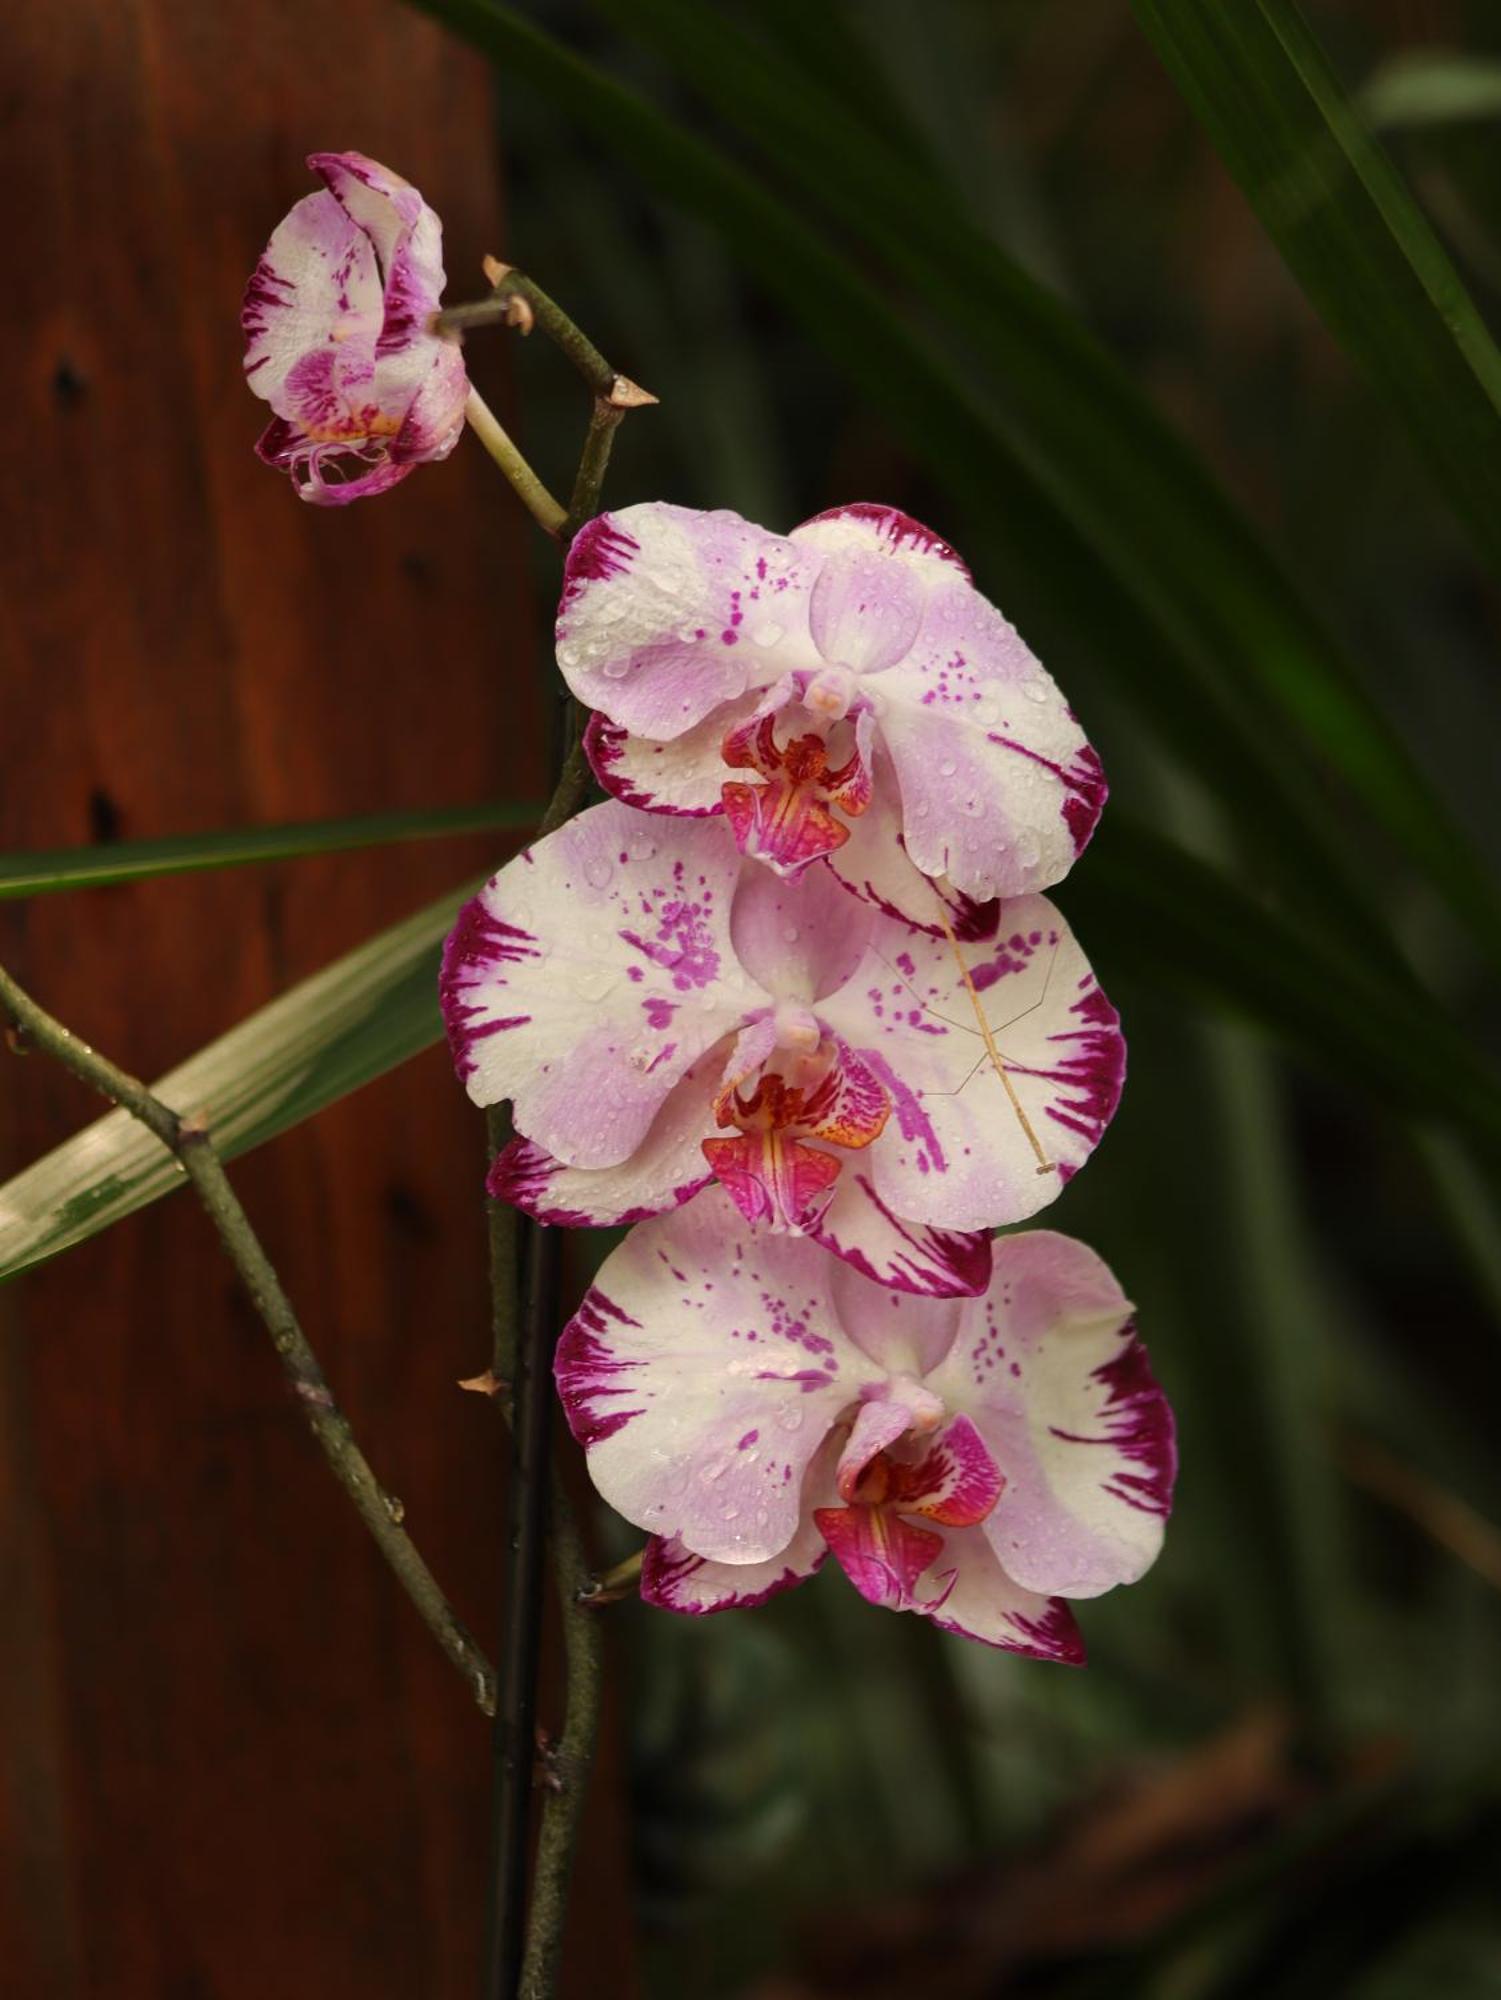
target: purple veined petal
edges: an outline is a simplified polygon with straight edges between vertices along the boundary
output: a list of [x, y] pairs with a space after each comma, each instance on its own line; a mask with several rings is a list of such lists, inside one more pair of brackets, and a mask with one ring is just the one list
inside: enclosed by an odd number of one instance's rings
[[618, 725], [640, 736], [667, 742], [694, 728], [721, 704], [770, 684], [793, 667], [817, 668], [820, 659], [807, 633], [807, 608], [815, 567], [793, 544], [726, 511], [710, 513], [652, 501], [600, 516], [580, 530], [569, 549], [556, 631], [558, 664], [574, 695]]
[[731, 913], [731, 934], [736, 953], [746, 972], [779, 1000], [813, 1005], [843, 987], [861, 966], [873, 928], [873, 914], [852, 900], [826, 869], [814, 866], [789, 879], [753, 862], [743, 867]]
[[801, 1582], [820, 1569], [830, 1552], [810, 1514], [786, 1549], [761, 1564], [735, 1564], [711, 1561], [692, 1553], [676, 1538], [649, 1537], [643, 1556], [640, 1587], [641, 1599], [657, 1608], [692, 1615], [753, 1608]]
[[895, 1503], [929, 1522], [958, 1528], [983, 1522], [993, 1509], [1004, 1486], [1003, 1475], [971, 1420], [961, 1414], [955, 1417], [935, 1435], [929, 1449], [915, 1466], [900, 1467]]
[[988, 1285], [992, 1258], [992, 1238], [985, 1232], [955, 1232], [900, 1220], [883, 1203], [859, 1161], [846, 1158], [831, 1201], [811, 1227], [811, 1233], [825, 1248], [880, 1287], [937, 1298], [974, 1296]]
[[846, 821], [848, 840], [826, 857], [824, 865], [851, 894], [891, 918], [942, 938], [944, 917], [960, 939], [983, 936], [995, 928], [995, 903], [979, 903], [957, 891], [949, 881], [931, 878], [916, 867], [905, 849], [900, 795], [889, 759], [882, 750], [876, 757], [872, 803], [863, 814]]
[[904, 660], [879, 678], [881, 733], [899, 784], [905, 845], [914, 865], [979, 901], [1042, 890], [1062, 879], [1094, 830], [1107, 790], [1101, 766], [1056, 685], [1008, 622], [972, 586], [956, 581], [929, 597], [921, 634]]
[[1159, 1553], [1177, 1468], [1173, 1416], [1134, 1331], [1131, 1306], [1106, 1264], [1083, 1244], [1051, 1231], [1032, 1231], [999, 1241], [989, 1293], [963, 1307], [959, 1337], [928, 1386], [971, 1417], [1006, 1476], [1006, 1488], [983, 1530], [1006, 1571], [1029, 1589], [1073, 1598], [1090, 1597], [1141, 1576]]
[[585, 729], [584, 745], [591, 767], [602, 788], [625, 804], [647, 811], [691, 818], [722, 814], [722, 787], [731, 774], [720, 753], [725, 734], [755, 711], [761, 695], [757, 689], [714, 709], [703, 721], [669, 742], [633, 735], [595, 711]]
[[559, 1342], [555, 1373], [570, 1427], [588, 1454], [590, 1477], [608, 1503], [639, 1527], [717, 1562], [761, 1564], [787, 1549], [799, 1526], [804, 1475], [840, 1413], [877, 1371], [840, 1331], [828, 1300], [828, 1255], [807, 1239], [757, 1237], [747, 1229], [727, 1195], [713, 1188], [673, 1215], [639, 1224], [603, 1265], [594, 1287]]
[[1061, 1599], [1027, 1590], [1006, 1573], [986, 1536], [986, 1523], [978, 1526], [931, 1530], [944, 1544], [924, 1574], [921, 1589], [932, 1594], [924, 1608], [934, 1624], [943, 1630], [1013, 1653], [1056, 1664], [1083, 1666], [1086, 1658], [1083, 1640], [1069, 1606]]
[[855, 554], [893, 558], [914, 571], [929, 589], [942, 587], [956, 576], [967, 583], [971, 572], [950, 545], [925, 526], [896, 508], [874, 503], [851, 503], [816, 515], [793, 530], [791, 540], [822, 557]]
[[[954, 1231], [998, 1227], [1026, 1219], [1050, 1202], [1093, 1151], [1118, 1104], [1126, 1060], [1117, 1018], [1061, 914], [1043, 897], [1023, 897], [1002, 904], [992, 936], [959, 945], [975, 992], [968, 992], [949, 942], [890, 924], [877, 929], [860, 972], [840, 992], [820, 1002], [820, 1017], [864, 1058], [892, 1096], [893, 1116], [867, 1156], [873, 1187], [894, 1213]], [[977, 1002], [1005, 1067], [1006, 1083], [996, 1071], [975, 1012]]]
[[257, 447], [262, 458], [290, 473], [301, 497], [318, 505], [341, 505], [391, 488], [417, 464], [442, 458], [452, 450], [462, 430], [469, 385], [459, 345], [430, 333], [429, 322], [442, 297], [441, 224], [414, 188], [378, 163], [354, 153], [313, 155], [309, 163], [326, 181], [326, 190], [301, 201], [276, 231], [248, 286], [241, 318], [247, 341], [245, 366], [252, 388], [270, 402], [277, 416]]
[[441, 260], [441, 224], [415, 187], [390, 169], [358, 152], [321, 152], [308, 155], [307, 166], [323, 180], [331, 195], [370, 242], [378, 258], [382, 277], [389, 273], [399, 252], [421, 231], [422, 244], [417, 261], [436, 303], [443, 289], [444, 275]]
[[439, 996], [457, 1070], [476, 1103], [513, 1099], [516, 1127], [539, 1147], [573, 1167], [611, 1167], [626, 1161], [643, 1140], [669, 1092], [706, 1051], [769, 1000], [742, 972], [730, 944], [728, 913], [742, 862], [714, 822], [660, 821], [613, 802], [589, 809], [509, 863], [464, 911], [445, 949]]
[[715, 1562], [693, 1553], [678, 1539], [652, 1535], [643, 1554], [640, 1590], [642, 1600], [658, 1608], [695, 1615], [757, 1606], [815, 1573], [827, 1559], [828, 1547], [813, 1518], [813, 1508], [832, 1493], [834, 1440], [830, 1438], [813, 1457], [804, 1476], [798, 1526], [786, 1547], [763, 1563]]
[[639, 1146], [621, 1164], [600, 1168], [572, 1168], [528, 1139], [516, 1137], [499, 1153], [486, 1182], [491, 1196], [511, 1202], [543, 1223], [561, 1226], [599, 1227], [628, 1225], [681, 1206], [713, 1180], [701, 1144], [714, 1130], [713, 1103], [728, 1045], [721, 1041], [692, 1066], [667, 1095]]
[[320, 190], [301, 199], [276, 228], [247, 286], [240, 319], [246, 342], [244, 365], [249, 386], [286, 422], [299, 425], [308, 401], [307, 356], [324, 356], [331, 340], [336, 342], [340, 380], [373, 379], [374, 352], [384, 312], [378, 263], [369, 240], [330, 193]]

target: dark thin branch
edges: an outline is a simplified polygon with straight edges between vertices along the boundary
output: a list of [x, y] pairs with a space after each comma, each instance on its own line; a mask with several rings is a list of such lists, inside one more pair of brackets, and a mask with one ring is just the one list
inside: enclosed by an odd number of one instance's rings
[[142, 1084], [98, 1053], [39, 1006], [0, 967], [0, 1004], [30, 1041], [143, 1124], [172, 1152], [194, 1187], [277, 1350], [295, 1396], [334, 1473], [365, 1522], [386, 1561], [445, 1654], [465, 1676], [481, 1709], [495, 1713], [495, 1670], [455, 1612], [402, 1523], [401, 1503], [382, 1488], [358, 1445], [274, 1269], [258, 1239], [203, 1125], [174, 1111]]
[[531, 1222], [524, 1233], [523, 1311], [513, 1390], [510, 1527], [505, 1589], [505, 1614], [494, 1744], [496, 1769], [494, 1827], [495, 1893], [490, 1907], [486, 1992], [500, 2000], [516, 1992], [522, 1960], [525, 1921], [530, 1794], [536, 1749], [536, 1698], [541, 1636], [543, 1557], [547, 1531], [548, 1471], [551, 1430], [551, 1353], [557, 1330], [561, 1271], [560, 1242], [556, 1231]]
[[519, 1989], [520, 2000], [553, 2000], [561, 1954], [569, 1886], [599, 1729], [603, 1676], [603, 1636], [586, 1551], [560, 1477], [553, 1480], [551, 1549], [559, 1596], [565, 1653], [567, 1695], [563, 1733], [546, 1758], [548, 1775], [537, 1845], [526, 1949]]

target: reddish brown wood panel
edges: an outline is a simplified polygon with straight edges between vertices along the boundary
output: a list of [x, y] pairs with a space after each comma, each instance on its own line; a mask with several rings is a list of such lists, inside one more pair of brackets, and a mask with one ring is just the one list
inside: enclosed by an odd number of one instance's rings
[[[338, 513], [309, 509], [250, 454], [263, 412], [242, 384], [236, 317], [244, 278], [272, 225], [309, 184], [301, 159], [313, 147], [360, 147], [406, 172], [444, 214], [451, 285], [461, 295], [500, 234], [488, 74], [427, 22], [380, 0], [268, 0], [226, 11], [183, 0], [17, 0], [0, 28], [10, 220], [6, 325], [12, 503], [0, 547], [7, 722], [0, 836], [4, 849], [538, 792], [537, 626], [522, 519], [474, 446], [380, 501]], [[488, 1750], [484, 1723], [392, 1584], [290, 1408], [277, 1365], [194, 1207], [177, 1196], [0, 1293], [0, 1944], [6, 1993], [21, 1996], [439, 1996], [474, 1990], [485, 1864]], [[493, 1645], [500, 1475], [494, 1411], [452, 1386], [485, 1360], [479, 1130], [436, 1051], [236, 1169], [238, 1183], [369, 1452], [458, 1604]], [[485, 863], [481, 840], [0, 906], [0, 949], [38, 996], [132, 1069], [155, 1074], [303, 974]], [[95, 1112], [76, 1084], [38, 1059], [4, 1064], [0, 1172], [10, 1173]], [[576, 1990], [618, 1992], [618, 1842], [602, 1840]]]

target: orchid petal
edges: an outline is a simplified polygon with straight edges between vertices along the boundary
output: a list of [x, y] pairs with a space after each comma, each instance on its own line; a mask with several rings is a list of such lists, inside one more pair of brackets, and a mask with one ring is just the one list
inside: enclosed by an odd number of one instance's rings
[[748, 1564], [710, 1561], [689, 1551], [679, 1538], [649, 1537], [643, 1556], [640, 1586], [641, 1599], [657, 1608], [698, 1616], [726, 1610], [755, 1608], [814, 1574], [828, 1557], [828, 1547], [810, 1513], [785, 1549], [764, 1562]]
[[1006, 1482], [974, 1424], [963, 1415], [955, 1417], [935, 1438], [930, 1449], [917, 1464], [894, 1463], [890, 1505], [919, 1514], [936, 1524], [954, 1527], [970, 1526], [984, 1521], [994, 1508]]
[[612, 802], [588, 810], [514, 860], [465, 908], [446, 948], [439, 990], [454, 1060], [473, 1100], [482, 1104], [513, 1098], [517, 1130], [570, 1167], [618, 1166], [641, 1144], [673, 1086], [706, 1051], [768, 997], [743, 975], [730, 947], [728, 914], [741, 861], [721, 830], [708, 822], [674, 821], [671, 843], [658, 841], [664, 823]]
[[[961, 1295], [932, 1293], [913, 1287], [898, 1291], [882, 1281], [873, 1282], [852, 1259], [835, 1268], [829, 1286], [840, 1325], [854, 1344], [886, 1373], [923, 1379], [938, 1366], [956, 1339], [961, 1321]], [[989, 1250], [991, 1238], [981, 1238]]]
[[671, 740], [661, 741], [631, 734], [596, 711], [585, 728], [584, 745], [593, 772], [603, 789], [626, 804], [651, 812], [691, 817], [719, 815], [723, 810], [721, 793], [726, 774], [721, 748], [725, 734], [758, 705], [759, 693], [755, 690], [713, 709], [705, 719]]
[[984, 1232], [954, 1232], [901, 1220], [882, 1203], [867, 1173], [846, 1161], [831, 1200], [810, 1226], [810, 1233], [828, 1250], [881, 1287], [945, 1298], [974, 1295], [986, 1289], [991, 1267], [991, 1238]]
[[[1001, 905], [997, 930], [989, 939], [952, 945], [924, 934], [877, 929], [859, 974], [819, 1006], [820, 1017], [869, 1063], [890, 1094], [895, 1112], [869, 1158], [874, 1189], [894, 1212], [949, 1229], [968, 1230], [1021, 1221], [1055, 1198], [1066, 1178], [1088, 1159], [1116, 1108], [1124, 1073], [1124, 1046], [1115, 1016], [1061, 914], [1042, 897], [1023, 897]], [[1003, 1083], [979, 1025], [979, 1008], [1006, 1074]], [[955, 953], [961, 954], [973, 992], [962, 977]]]
[[731, 934], [737, 957], [748, 975], [779, 999], [814, 1004], [845, 985], [858, 970], [875, 926], [871, 914], [855, 905], [827, 869], [811, 868], [791, 879], [778, 876], [766, 868], [752, 865], [742, 871], [731, 914]]
[[881, 732], [900, 787], [905, 848], [918, 868], [980, 901], [1037, 891], [1062, 879], [1093, 832], [1107, 791], [1101, 767], [1051, 678], [1000, 613], [970, 587], [956, 583], [929, 598], [921, 638], [907, 658], [879, 679]]
[[669, 741], [694, 728], [719, 705], [772, 682], [791, 665], [816, 666], [818, 657], [807, 632], [807, 608], [814, 568], [793, 544], [726, 511], [708, 513], [654, 501], [600, 516], [580, 530], [569, 550], [556, 632], [559, 666], [575, 696], [630, 732]]
[[1085, 1664], [1084, 1642], [1067, 1602], [1027, 1590], [1007, 1574], [997, 1558], [983, 1526], [938, 1531], [943, 1547], [931, 1564], [927, 1580], [934, 1593], [926, 1612], [938, 1628], [1010, 1652], [1053, 1663], [1078, 1666]]
[[994, 903], [977, 903], [946, 880], [928, 877], [914, 864], [905, 846], [900, 795], [891, 763], [883, 751], [876, 759], [872, 802], [867, 810], [847, 823], [847, 839], [826, 857], [825, 866], [851, 894], [891, 918], [941, 937], [945, 920], [960, 939], [982, 935], [995, 924]]
[[915, 1590], [919, 1579], [945, 1548], [943, 1537], [931, 1529], [913, 1524], [889, 1508], [857, 1504], [843, 1507], [815, 1509], [813, 1518], [840, 1566], [862, 1596], [877, 1606], [897, 1610], [922, 1609]]
[[340, 360], [348, 379], [373, 378], [374, 352], [383, 314], [379, 264], [368, 238], [330, 192], [321, 190], [300, 199], [275, 230], [247, 286], [241, 316], [246, 345], [244, 365], [250, 388], [285, 419], [295, 422], [303, 416], [310, 391], [306, 381], [288, 381], [310, 354], [324, 355], [331, 340], [338, 342], [328, 358]]
[[559, 1344], [555, 1371], [570, 1426], [588, 1453], [591, 1479], [607, 1501], [634, 1524], [656, 1535], [677, 1536], [694, 1555], [737, 1564], [763, 1563], [789, 1547], [799, 1526], [804, 1473], [842, 1410], [878, 1372], [837, 1328], [828, 1300], [829, 1258], [805, 1238], [752, 1239], [726, 1195], [709, 1189], [677, 1214], [640, 1224], [611, 1256]]
[[630, 1224], [682, 1205], [713, 1179], [702, 1150], [702, 1139], [712, 1125], [712, 1108], [722, 1050], [717, 1044], [668, 1093], [638, 1148], [622, 1163], [600, 1168], [569, 1167], [529, 1139], [514, 1138], [496, 1158], [486, 1184], [491, 1197], [511, 1202], [542, 1223], [558, 1226], [604, 1227]]
[[929, 1384], [951, 1407], [967, 1412], [1006, 1474], [1007, 1488], [983, 1528], [1006, 1571], [1028, 1589], [1086, 1598], [1140, 1577], [1159, 1552], [1177, 1466], [1173, 1418], [1132, 1327], [1132, 1308], [1106, 1264], [1083, 1244], [1051, 1231], [1035, 1231], [1004, 1238], [996, 1246], [993, 1276], [987, 1296], [963, 1307], [960, 1335]]

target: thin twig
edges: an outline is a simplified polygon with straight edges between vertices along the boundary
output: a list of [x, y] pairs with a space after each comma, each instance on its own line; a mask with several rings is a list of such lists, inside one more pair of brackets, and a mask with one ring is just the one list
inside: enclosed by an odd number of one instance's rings
[[524, 1233], [523, 1323], [517, 1348], [512, 1405], [511, 1522], [507, 1555], [499, 1689], [494, 1737], [495, 1776], [493, 1841], [495, 1880], [486, 1950], [486, 1993], [501, 2000], [517, 1991], [525, 1935], [528, 1831], [536, 1737], [536, 1699], [540, 1651], [543, 1561], [547, 1532], [548, 1470], [552, 1413], [550, 1360], [556, 1334], [561, 1272], [558, 1232], [531, 1222]]
[[471, 387], [465, 405], [465, 420], [545, 533], [557, 539], [562, 533], [568, 520], [567, 512], [551, 493], [478, 393]]
[[370, 1531], [384, 1558], [447, 1656], [465, 1676], [481, 1709], [495, 1713], [495, 1670], [451, 1606], [401, 1521], [402, 1505], [379, 1484], [333, 1395], [284, 1289], [228, 1179], [205, 1126], [176, 1112], [50, 1015], [0, 967], [0, 1004], [31, 1041], [148, 1128], [176, 1158], [194, 1187], [278, 1352], [297, 1401], [335, 1474]]
[[565, 1652], [566, 1706], [563, 1733], [548, 1757], [549, 1783], [544, 1796], [536, 1853], [526, 1949], [519, 1989], [520, 2000], [552, 2000], [561, 1956], [568, 1891], [588, 1782], [598, 1737], [603, 1677], [603, 1633], [591, 1599], [593, 1584], [586, 1551], [560, 1477], [553, 1480], [551, 1549], [558, 1589]]

